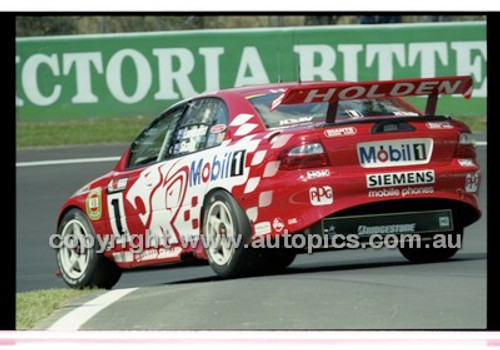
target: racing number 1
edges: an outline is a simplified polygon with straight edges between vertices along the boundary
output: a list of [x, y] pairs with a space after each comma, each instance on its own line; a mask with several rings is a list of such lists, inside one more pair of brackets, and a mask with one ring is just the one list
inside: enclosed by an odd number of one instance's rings
[[111, 202], [110, 201], [112, 207], [115, 219], [116, 226], [119, 233], [123, 234], [123, 228], [119, 219], [121, 217], [120, 213], [119, 202], [118, 198], [114, 198], [116, 199], [112, 199]]
[[114, 235], [119, 238], [128, 233], [128, 229], [126, 221], [123, 200], [123, 192], [109, 194], [107, 199], [109, 216], [111, 227]]

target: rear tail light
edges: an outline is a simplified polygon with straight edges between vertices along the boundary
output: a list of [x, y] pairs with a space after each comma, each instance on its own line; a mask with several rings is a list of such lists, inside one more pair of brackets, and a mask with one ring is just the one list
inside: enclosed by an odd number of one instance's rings
[[473, 135], [469, 132], [461, 132], [459, 138], [459, 142], [455, 153], [455, 157], [458, 158], [476, 158], [475, 141]]
[[473, 145], [475, 141], [473, 136], [472, 134], [467, 132], [464, 132], [460, 134], [459, 143], [461, 145]]
[[320, 143], [308, 143], [310, 144], [305, 144], [286, 150], [280, 154], [280, 170], [289, 170], [329, 166], [330, 164], [328, 157], [323, 147]]

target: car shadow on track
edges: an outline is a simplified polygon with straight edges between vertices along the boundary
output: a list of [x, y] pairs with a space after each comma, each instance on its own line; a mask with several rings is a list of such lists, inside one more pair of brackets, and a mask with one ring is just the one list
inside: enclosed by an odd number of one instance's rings
[[[418, 265], [442, 263], [449, 263], [463, 261], [486, 260], [487, 256], [486, 253], [470, 253], [468, 254], [461, 254], [455, 258], [453, 258], [443, 262], [421, 263], [412, 263], [408, 261], [376, 262], [378, 261], [349, 262], [340, 264], [330, 265], [321, 264], [316, 263], [312, 266], [292, 266], [279, 273], [263, 273], [263, 274], [247, 276], [242, 278], [256, 278], [264, 276], [276, 276], [298, 274], [303, 274], [321, 272], [329, 272], [366, 269], [385, 267], [390, 267]], [[210, 276], [206, 276], [170, 282], [160, 283], [160, 285], [177, 285], [197, 283], [221, 281], [226, 281], [229, 279], [224, 279], [214, 275]]]

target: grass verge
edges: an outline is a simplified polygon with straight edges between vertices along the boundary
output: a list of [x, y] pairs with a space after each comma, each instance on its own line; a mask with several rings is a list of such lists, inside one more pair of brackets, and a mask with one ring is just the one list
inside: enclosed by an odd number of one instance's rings
[[70, 145], [93, 144], [104, 143], [130, 143], [153, 119], [139, 116], [138, 117], [109, 119], [97, 119], [66, 121], [40, 122], [17, 122], [16, 129], [16, 147], [23, 147]]
[[49, 317], [54, 311], [60, 308], [72, 299], [79, 296], [93, 292], [98, 289], [87, 289], [81, 290], [71, 289], [51, 289], [16, 293], [16, 330], [26, 330], [31, 329], [37, 324]]
[[[17, 122], [16, 131], [16, 147], [22, 147], [56, 146], [89, 144], [110, 143], [130, 143], [152, 120], [152, 118], [138, 116], [129, 118], [77, 120], [73, 121], [41, 122]], [[485, 117], [468, 117], [454, 117], [457, 119], [463, 121], [469, 125], [474, 132], [486, 132], [487, 122]]]

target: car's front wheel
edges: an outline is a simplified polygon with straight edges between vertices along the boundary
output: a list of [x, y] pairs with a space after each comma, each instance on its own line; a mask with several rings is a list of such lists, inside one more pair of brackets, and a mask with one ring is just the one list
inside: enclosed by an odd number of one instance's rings
[[422, 241], [419, 247], [405, 246], [398, 247], [403, 256], [412, 262], [416, 263], [435, 262], [447, 260], [457, 253], [461, 246], [463, 234], [463, 228], [452, 233], [442, 234], [438, 237], [436, 235], [431, 241]]
[[96, 287], [109, 289], [116, 284], [121, 275], [122, 270], [117, 267], [115, 263], [108, 259], [98, 252], [98, 241], [95, 233], [85, 214], [80, 209], [72, 209], [63, 216], [58, 229], [58, 233], [62, 240], [60, 247], [57, 251], [57, 261], [61, 276], [68, 285], [73, 288]]

